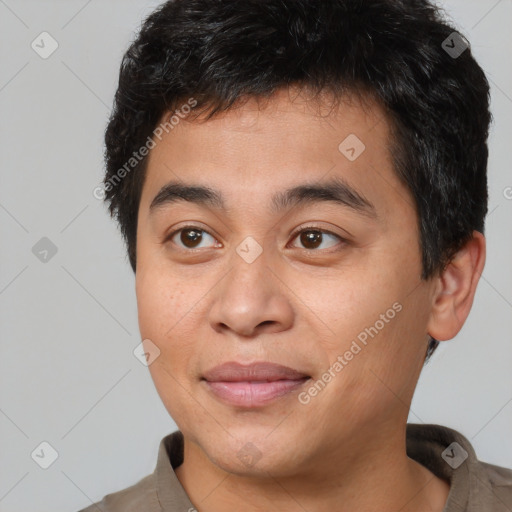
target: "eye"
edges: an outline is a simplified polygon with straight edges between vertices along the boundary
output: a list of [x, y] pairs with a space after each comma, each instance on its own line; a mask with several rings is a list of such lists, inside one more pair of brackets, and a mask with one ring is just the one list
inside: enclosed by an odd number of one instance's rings
[[172, 241], [179, 247], [183, 249], [194, 249], [203, 248], [200, 244], [209, 238], [214, 241], [214, 247], [218, 247], [221, 246], [211, 234], [197, 226], [185, 226], [171, 233], [168, 239]]
[[[303, 246], [304, 249], [308, 250], [312, 250], [320, 248], [325, 249], [336, 246], [340, 242], [346, 241], [341, 237], [333, 233], [314, 227], [307, 227], [302, 229], [294, 236], [293, 240], [298, 239]], [[327, 246], [320, 247], [327, 239]]]
[[[180, 248], [187, 250], [199, 249], [208, 247], [208, 238], [211, 239], [210, 247], [223, 247], [210, 233], [198, 226], [189, 225], [181, 228], [171, 233], [167, 240], [171, 241]], [[292, 240], [298, 239], [305, 250], [326, 249], [336, 246], [340, 242], [346, 242], [343, 238], [331, 232], [311, 226], [302, 229], [293, 235]], [[202, 242], [206, 242], [206, 246], [201, 246]], [[321, 247], [323, 243], [325, 247]]]

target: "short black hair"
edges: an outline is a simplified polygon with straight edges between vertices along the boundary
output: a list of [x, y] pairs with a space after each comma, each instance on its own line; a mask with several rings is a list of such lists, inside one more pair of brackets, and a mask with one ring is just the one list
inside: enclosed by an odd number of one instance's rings
[[[488, 199], [487, 186], [488, 130], [492, 118], [489, 109], [489, 85], [484, 73], [474, 58], [466, 38], [453, 27], [440, 7], [427, 0], [172, 0], [164, 3], [148, 16], [122, 60], [114, 106], [105, 134], [105, 159], [104, 198], [120, 226], [132, 270], [136, 271], [136, 237], [138, 212], [147, 159], [137, 153], [151, 138], [162, 117], [193, 98], [195, 110], [207, 109], [209, 118], [245, 99], [269, 97], [280, 88], [297, 86], [318, 92], [330, 91], [338, 98], [347, 93], [364, 94], [377, 100], [388, 116], [392, 132], [390, 148], [396, 174], [412, 193], [417, 211], [422, 259], [422, 279], [428, 279], [442, 270], [452, 257], [472, 236], [473, 229], [483, 233]], [[431, 338], [427, 352], [427, 360], [439, 343]]]

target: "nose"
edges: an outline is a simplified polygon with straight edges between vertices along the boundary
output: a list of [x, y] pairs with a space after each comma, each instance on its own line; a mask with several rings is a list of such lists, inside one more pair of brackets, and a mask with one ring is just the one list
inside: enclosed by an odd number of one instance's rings
[[209, 315], [210, 326], [218, 332], [233, 332], [239, 336], [252, 338], [264, 333], [277, 333], [287, 330], [292, 326], [294, 317], [294, 309], [289, 299], [290, 291], [283, 283], [276, 273], [278, 265], [272, 265], [271, 256], [264, 251], [257, 259], [248, 263], [235, 252], [232, 259], [232, 269], [212, 292], [215, 293]]

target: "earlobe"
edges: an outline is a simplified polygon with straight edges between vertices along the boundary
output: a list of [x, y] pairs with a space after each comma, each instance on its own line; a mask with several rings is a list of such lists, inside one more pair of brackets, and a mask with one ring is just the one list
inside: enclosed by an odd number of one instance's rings
[[485, 238], [481, 232], [474, 231], [473, 236], [453, 257], [441, 274], [436, 279], [436, 285], [432, 300], [432, 308], [428, 326], [428, 334], [439, 341], [451, 340], [460, 331], [468, 315], [471, 308], [479, 279], [485, 265], [486, 247]]

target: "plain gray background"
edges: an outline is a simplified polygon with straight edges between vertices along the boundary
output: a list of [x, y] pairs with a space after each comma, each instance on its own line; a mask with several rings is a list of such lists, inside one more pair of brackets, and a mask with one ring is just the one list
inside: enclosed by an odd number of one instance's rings
[[[58, 1], [0, 0], [1, 67], [0, 72], [1, 185], [0, 192], [1, 254], [0, 287], [1, 328], [0, 389], [0, 511], [5, 512], [73, 512], [137, 481], [154, 470], [160, 438], [177, 428], [159, 400], [146, 367], [132, 354], [139, 341], [133, 276], [119, 234], [104, 205], [92, 195], [102, 178], [103, 134], [116, 86], [121, 57], [143, 18], [160, 2], [141, 0], [86, 0]], [[455, 340], [442, 344], [422, 375], [409, 415], [411, 422], [438, 423], [457, 429], [472, 441], [480, 459], [512, 468], [512, 235], [512, 177], [510, 171], [512, 133], [511, 0], [450, 0], [443, 3], [471, 44], [491, 83], [494, 121], [490, 137], [489, 183], [490, 205], [486, 228], [488, 247], [487, 261], [469, 320]], [[30, 45], [45, 30], [59, 45], [54, 53], [44, 60]], [[59, 456], [46, 470], [38, 465], [30, 454], [52, 453], [42, 442], [50, 443]], [[57, 252], [36, 257], [43, 236], [50, 240]], [[45, 51], [51, 49], [52, 40], [45, 39]]]

